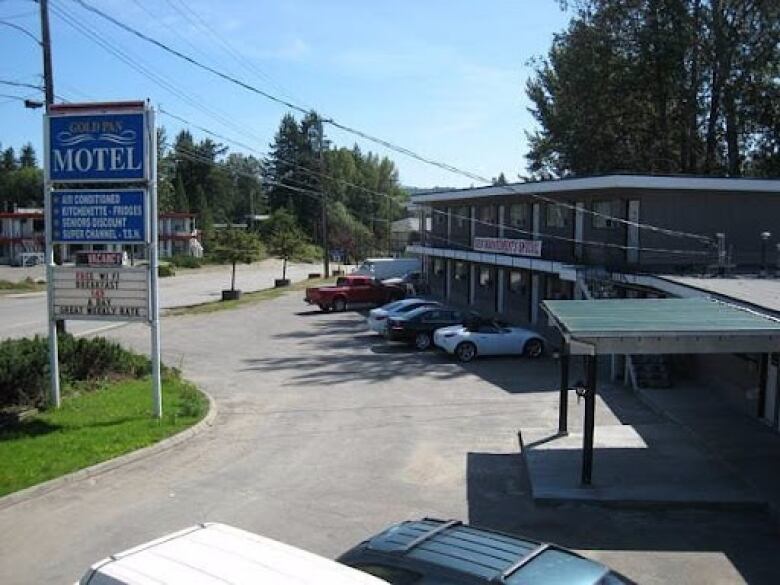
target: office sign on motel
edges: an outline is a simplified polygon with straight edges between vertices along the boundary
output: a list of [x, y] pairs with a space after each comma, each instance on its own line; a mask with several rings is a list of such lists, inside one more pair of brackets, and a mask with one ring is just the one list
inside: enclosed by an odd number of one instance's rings
[[535, 257], [541, 257], [542, 253], [542, 242], [538, 240], [533, 240], [502, 238], [475, 237], [473, 241], [473, 248], [475, 251], [496, 253]]

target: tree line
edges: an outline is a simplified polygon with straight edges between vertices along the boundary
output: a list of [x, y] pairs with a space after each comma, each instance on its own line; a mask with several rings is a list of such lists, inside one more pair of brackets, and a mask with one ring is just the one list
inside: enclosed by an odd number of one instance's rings
[[331, 248], [342, 250], [353, 258], [365, 256], [372, 251], [387, 248], [389, 233], [389, 223], [404, 216], [404, 205], [409, 197], [399, 185], [397, 168], [390, 159], [361, 151], [359, 147], [336, 148], [323, 134], [316, 114], [310, 113], [298, 121], [289, 113], [282, 118], [268, 155], [262, 158], [235, 152], [209, 138], [196, 141], [188, 130], [181, 131], [170, 142], [164, 129], [158, 129], [158, 192], [161, 210], [191, 211], [198, 214], [206, 240], [214, 223], [253, 223], [252, 217], [282, 210], [294, 218], [295, 226], [314, 243], [322, 245], [321, 194], [326, 193], [328, 220], [328, 242]]
[[560, 3], [575, 10], [568, 28], [556, 36], [546, 58], [534, 60], [534, 72], [525, 86], [539, 130], [528, 134], [528, 169], [535, 179], [614, 172], [653, 172], [740, 176], [775, 176], [780, 175], [780, 2], [775, 0], [573, 0]]
[[20, 147], [18, 155], [13, 147], [0, 148], [0, 211], [12, 211], [14, 206], [23, 207], [41, 207], [43, 203], [43, 173], [39, 167], [35, 150], [32, 145], [28, 143]]

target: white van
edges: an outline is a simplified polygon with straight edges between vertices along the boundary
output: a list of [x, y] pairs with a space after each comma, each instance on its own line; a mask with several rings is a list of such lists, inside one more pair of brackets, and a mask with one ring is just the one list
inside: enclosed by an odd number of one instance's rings
[[191, 527], [109, 557], [93, 565], [76, 585], [249, 585], [264, 584], [295, 585], [388, 585], [384, 581], [360, 571], [295, 547], [236, 528], [218, 523], [209, 523]]
[[368, 258], [354, 270], [353, 273], [362, 275], [371, 276], [379, 280], [383, 280], [396, 277], [401, 277], [408, 273], [421, 271], [421, 262], [419, 258]]

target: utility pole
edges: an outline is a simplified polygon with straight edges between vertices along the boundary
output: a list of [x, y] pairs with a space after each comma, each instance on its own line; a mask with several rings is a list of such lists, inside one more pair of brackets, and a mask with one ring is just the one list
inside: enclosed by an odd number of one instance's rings
[[[48, 0], [39, 0], [41, 29], [41, 43], [42, 47], [45, 107], [46, 114], [49, 114], [49, 108], [54, 102], [53, 71], [51, 53], [51, 41], [49, 23], [49, 19]], [[52, 243], [54, 260], [54, 264], [58, 265], [62, 264], [61, 251], [60, 247]], [[56, 320], [56, 330], [58, 335], [66, 334], [66, 326], [64, 320]], [[44, 221], [49, 222], [51, 217], [46, 217]], [[43, 196], [48, 196], [46, 192]]]
[[49, 25], [48, 6], [48, 0], [39, 0], [41, 25], [41, 38], [43, 53], [43, 66], [46, 110], [48, 114], [49, 105], [53, 104], [54, 98], [51, 52], [51, 45]]
[[319, 138], [318, 143], [320, 171], [321, 217], [321, 225], [323, 249], [323, 256], [324, 278], [330, 278], [330, 257], [328, 239], [327, 201], [327, 199], [324, 183], [325, 164], [324, 163], [324, 133], [322, 120], [317, 114], [318, 130], [318, 134]]

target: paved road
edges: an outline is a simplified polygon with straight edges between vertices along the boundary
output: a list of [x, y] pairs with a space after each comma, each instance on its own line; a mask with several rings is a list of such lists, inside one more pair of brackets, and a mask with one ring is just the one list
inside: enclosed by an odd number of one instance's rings
[[[206, 266], [200, 269], [180, 270], [175, 277], [160, 279], [161, 308], [168, 308], [196, 304], [219, 299], [222, 289], [230, 286], [231, 268], [227, 266]], [[15, 337], [46, 333], [46, 302], [44, 292], [20, 295], [0, 295], [0, 338]], [[272, 287], [275, 278], [281, 278], [283, 262], [274, 258], [250, 265], [238, 265], [236, 287], [248, 291]], [[103, 321], [69, 321], [68, 326], [69, 332], [82, 334], [117, 326]], [[288, 278], [296, 281], [305, 279], [310, 272], [321, 272], [321, 265], [315, 264], [293, 263], [288, 268]], [[12, 281], [20, 280], [31, 271], [42, 271], [42, 267], [22, 268], [3, 267], [4, 271], [1, 275]], [[12, 271], [26, 271], [18, 276]]]
[[[297, 293], [264, 303], [207, 315], [164, 318], [163, 327], [164, 360], [182, 367], [186, 375], [209, 391], [220, 404], [214, 427], [181, 447], [0, 511], [0, 584], [72, 582], [92, 561], [163, 534], [202, 521], [225, 521], [332, 557], [393, 521], [426, 515], [462, 518], [478, 524], [560, 542], [606, 561], [643, 584], [775, 583], [780, 563], [777, 533], [764, 517], [747, 513], [607, 510], [573, 507], [537, 507], [530, 501], [526, 474], [517, 454], [516, 430], [522, 425], [555, 428], [557, 372], [552, 361], [487, 360], [463, 367], [438, 353], [418, 354], [386, 344], [365, 332], [361, 318], [354, 314], [321, 314], [306, 310]], [[624, 391], [600, 394], [597, 415], [599, 424], [637, 423], [657, 417]], [[147, 329], [136, 325], [111, 331], [112, 336], [140, 349], [148, 348]], [[581, 407], [571, 399], [571, 430], [580, 427]]]

